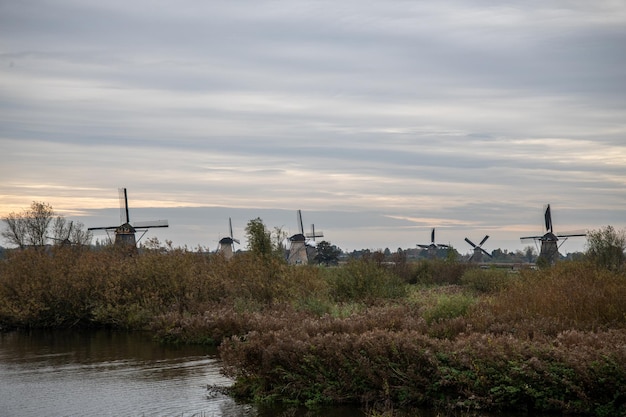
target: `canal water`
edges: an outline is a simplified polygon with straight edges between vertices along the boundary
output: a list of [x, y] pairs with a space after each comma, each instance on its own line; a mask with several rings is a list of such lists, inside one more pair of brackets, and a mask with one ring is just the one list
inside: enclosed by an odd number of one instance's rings
[[356, 408], [337, 408], [314, 411], [303, 409], [274, 409], [262, 410], [249, 404], [242, 404], [214, 390], [207, 390], [207, 386], [228, 386], [233, 382], [220, 373], [220, 363], [215, 349], [197, 346], [166, 346], [153, 342], [148, 335], [105, 330], [91, 331], [60, 331], [0, 332], [0, 417], [123, 416], [221, 417], [318, 416], [346, 417], [351, 416], [363, 417], [364, 413]]

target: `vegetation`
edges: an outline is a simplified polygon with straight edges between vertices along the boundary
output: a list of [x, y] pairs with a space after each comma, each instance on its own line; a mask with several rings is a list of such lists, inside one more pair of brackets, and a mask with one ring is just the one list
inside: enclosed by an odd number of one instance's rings
[[590, 260], [600, 267], [617, 271], [623, 268], [626, 262], [626, 256], [624, 252], [626, 249], [626, 231], [616, 231], [611, 225], [597, 230], [587, 232], [587, 255]]
[[81, 326], [150, 330], [161, 342], [218, 344], [225, 373], [236, 380], [231, 394], [255, 401], [305, 405], [359, 403], [381, 415], [414, 406], [427, 406], [448, 409], [483, 410], [550, 411], [602, 416], [626, 416], [626, 270], [614, 262], [604, 262], [603, 250], [612, 255], [616, 242], [612, 230], [598, 232], [599, 244], [591, 243], [586, 259], [560, 263], [548, 269], [483, 269], [450, 259], [409, 261], [404, 253], [371, 252], [338, 266], [286, 265], [278, 238], [273, 239], [259, 218], [248, 223], [250, 250], [227, 260], [221, 255], [177, 249], [154, 240], [134, 254], [109, 245], [96, 251], [80, 246], [56, 246], [47, 251], [25, 249], [9, 251], [0, 263], [0, 329]]
[[46, 203], [34, 201], [29, 208], [20, 213], [10, 213], [2, 219], [5, 227], [1, 234], [5, 241], [22, 249], [28, 246], [43, 248], [50, 239], [57, 245], [64, 244], [88, 245], [92, 237], [90, 232], [85, 229], [83, 224], [79, 222], [70, 222], [69, 224], [63, 216], [57, 216], [51, 206]]

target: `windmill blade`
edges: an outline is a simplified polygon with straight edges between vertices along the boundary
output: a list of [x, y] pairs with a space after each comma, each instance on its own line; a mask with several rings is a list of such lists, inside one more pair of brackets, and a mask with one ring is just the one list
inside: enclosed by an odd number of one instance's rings
[[443, 248], [449, 248], [449, 246], [444, 244], [437, 244], [434, 246], [438, 247]]
[[66, 238], [66, 240], [70, 240], [69, 239], [71, 235], [73, 225], [73, 221], [70, 221]]
[[540, 239], [544, 236], [528, 236], [524, 237], [520, 237], [520, 240], [534, 239], [537, 240], [535, 239]]
[[231, 240], [233, 238], [233, 234], [232, 223], [230, 216], [229, 219], [229, 227]]
[[551, 214], [550, 205], [548, 204], [544, 214], [546, 231], [553, 232], [552, 222], [551, 218]]
[[431, 232], [431, 243], [433, 243], [434, 245], [435, 237], [435, 228], [433, 228]]
[[555, 235], [560, 238], [577, 237], [582, 237], [587, 236], [586, 233], [582, 233], [584, 234], [561, 234]]
[[232, 241], [235, 243], [240, 244], [240, 241], [237, 239], [232, 238]]
[[471, 246], [475, 248], [478, 245], [476, 245], [471, 241], [467, 238], [465, 238], [465, 241], [471, 245]]
[[429, 245], [425, 245], [419, 244], [417, 246], [424, 249], [428, 249], [429, 247]]
[[154, 220], [156, 221], [152, 221], [134, 222], [133, 227], [137, 229], [152, 228], [156, 228], [169, 227], [168, 222], [168, 220]]
[[127, 189], [125, 188], [121, 188], [118, 190], [119, 192], [120, 208], [120, 220], [122, 224], [130, 222], [129, 217], [129, 213], [127, 193]]
[[300, 234], [304, 235], [304, 232], [302, 219], [301, 210], [299, 210], [297, 211], [297, 215], [299, 230]]
[[473, 253], [472, 254], [468, 260], [468, 262], [472, 262], [476, 254], [475, 252]]
[[106, 227], [91, 227], [87, 229], [88, 231], [97, 230], [113, 230], [118, 228], [120, 226], [110, 226]]
[[479, 247], [480, 251], [484, 254], [491, 258], [493, 257], [492, 255], [483, 249]]
[[486, 235], [479, 244], [478, 246], [481, 246], [488, 240], [489, 236], [490, 235]]

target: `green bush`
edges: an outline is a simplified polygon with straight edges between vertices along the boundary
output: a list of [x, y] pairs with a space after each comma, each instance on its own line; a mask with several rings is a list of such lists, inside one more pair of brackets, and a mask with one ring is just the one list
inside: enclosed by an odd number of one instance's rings
[[430, 323], [437, 321], [465, 316], [469, 310], [476, 302], [476, 298], [462, 293], [457, 293], [455, 294], [440, 294], [436, 299], [434, 303], [431, 307], [426, 309], [423, 315], [427, 322]]
[[370, 260], [350, 260], [344, 267], [328, 269], [326, 271], [330, 288], [331, 297], [335, 300], [340, 302], [351, 301], [372, 301], [378, 299], [387, 299], [403, 297], [406, 293], [405, 285], [403, 281], [384, 266]]
[[433, 285], [438, 285], [459, 284], [465, 271], [469, 266], [465, 263], [453, 262], [445, 260], [434, 259], [432, 260], [424, 260], [413, 264], [413, 272], [409, 281], [410, 284]]
[[461, 278], [461, 284], [482, 293], [491, 293], [499, 291], [506, 287], [511, 281], [511, 271], [500, 269], [492, 269], [472, 268], [465, 271]]

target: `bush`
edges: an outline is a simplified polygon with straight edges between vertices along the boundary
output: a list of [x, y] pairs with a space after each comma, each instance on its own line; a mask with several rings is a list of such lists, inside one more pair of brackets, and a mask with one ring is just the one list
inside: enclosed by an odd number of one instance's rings
[[470, 266], [465, 263], [453, 262], [435, 259], [433, 260], [426, 260], [417, 262], [413, 267], [413, 273], [409, 282], [410, 284], [436, 285], [459, 284], [464, 273]]
[[626, 282], [620, 274], [602, 269], [595, 268], [586, 263], [570, 262], [562, 262], [549, 269], [540, 271], [524, 270], [501, 292], [482, 307], [482, 313], [493, 314], [493, 319], [503, 323], [515, 323], [511, 325], [519, 329], [523, 323], [535, 327], [534, 333], [546, 332], [552, 335], [558, 332], [572, 329], [581, 330], [605, 329], [612, 327], [623, 328], [626, 324]]
[[465, 316], [469, 310], [476, 302], [476, 298], [462, 293], [455, 294], [440, 294], [436, 299], [433, 306], [425, 310], [423, 316], [429, 324], [435, 321], [437, 321]]
[[398, 276], [394, 274], [385, 267], [371, 260], [362, 259], [360, 260], [351, 260], [344, 266], [340, 268], [334, 268], [325, 270], [329, 284], [331, 297], [335, 300], [340, 302], [349, 301], [372, 301], [378, 299], [387, 299], [403, 297], [406, 293], [405, 284]]
[[491, 293], [499, 291], [506, 287], [510, 283], [512, 279], [510, 271], [501, 269], [493, 269], [471, 268], [464, 272], [461, 278], [461, 284], [482, 293]]
[[586, 256], [590, 261], [599, 266], [614, 271], [618, 271], [622, 270], [626, 261], [626, 256], [624, 252], [626, 249], [626, 231], [616, 231], [611, 225], [597, 230], [587, 232], [587, 249]]

